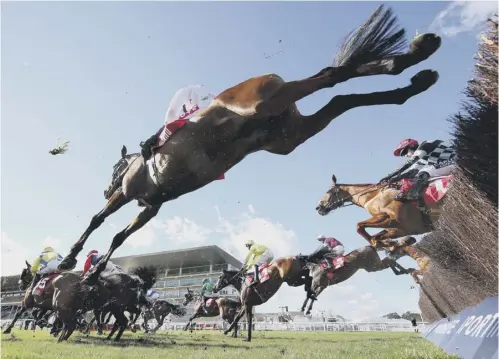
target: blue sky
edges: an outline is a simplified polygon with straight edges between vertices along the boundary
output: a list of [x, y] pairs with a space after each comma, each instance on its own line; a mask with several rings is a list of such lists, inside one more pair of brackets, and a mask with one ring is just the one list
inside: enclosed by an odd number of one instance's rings
[[[17, 274], [24, 258], [30, 260], [48, 243], [64, 254], [88, 225], [90, 218], [104, 206], [103, 190], [108, 186], [113, 164], [118, 160], [121, 146], [126, 144], [130, 152], [138, 151], [138, 143], [151, 135], [162, 123], [169, 100], [177, 88], [192, 84], [203, 84], [216, 94], [255, 75], [274, 72], [288, 81], [308, 77], [329, 64], [341, 39], [370, 15], [378, 4], [373, 2], [288, 3], [204, 3], [33, 2], [2, 4], [2, 87], [1, 168], [2, 274]], [[333, 95], [387, 90], [408, 85], [410, 77], [425, 68], [438, 70], [440, 78], [436, 86], [402, 106], [383, 106], [355, 109], [334, 120], [329, 127], [286, 157], [262, 152], [251, 155], [227, 173], [226, 178], [164, 205], [156, 220], [133, 236], [116, 252], [117, 256], [217, 243], [242, 259], [244, 254], [243, 241], [249, 237], [270, 245], [278, 256], [315, 250], [315, 238], [319, 232], [339, 238], [348, 251], [367, 244], [355, 231], [356, 222], [368, 218], [364, 210], [350, 207], [321, 218], [314, 210], [335, 172], [340, 182], [375, 182], [401, 163], [391, 154], [398, 141], [407, 137], [419, 139], [449, 139], [450, 128], [446, 118], [458, 109], [462, 91], [472, 74], [478, 24], [494, 5], [487, 3], [395, 2], [390, 4], [409, 37], [433, 28], [444, 37], [441, 49], [431, 58], [396, 77], [382, 76], [353, 80], [300, 101], [297, 106], [305, 115], [319, 110]], [[352, 318], [394, 311], [417, 310], [417, 290], [408, 289], [412, 283], [408, 276], [396, 277], [389, 271], [372, 274], [359, 273], [346, 283], [326, 290], [316, 308], [330, 310]], [[83, 253], [91, 249], [107, 250], [113, 235], [126, 225], [140, 210], [133, 202], [111, 217], [90, 238]], [[283, 288], [262, 310], [276, 310], [281, 304], [296, 308], [303, 297], [303, 290]], [[47, 154], [58, 138], [71, 140], [69, 153], [54, 157]], [[265, 55], [283, 50], [281, 54], [265, 60]], [[400, 263], [412, 266], [413, 262], [406, 258]]]

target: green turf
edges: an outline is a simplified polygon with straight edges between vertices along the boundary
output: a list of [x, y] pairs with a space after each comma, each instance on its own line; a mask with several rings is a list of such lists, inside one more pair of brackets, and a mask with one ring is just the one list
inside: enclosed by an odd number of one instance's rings
[[13, 334], [1, 336], [1, 357], [5, 359], [17, 358], [36, 359], [77, 358], [94, 359], [114, 358], [118, 359], [159, 358], [220, 359], [264, 359], [269, 358], [298, 359], [319, 358], [330, 359], [334, 358], [351, 359], [384, 359], [388, 358], [407, 359], [430, 359], [457, 358], [445, 354], [438, 348], [416, 334], [382, 332], [372, 333], [304, 332], [292, 332], [264, 331], [254, 332], [252, 343], [243, 343], [240, 338], [235, 339], [228, 337], [217, 331], [171, 332], [153, 335], [125, 333], [120, 342], [107, 341], [93, 333], [88, 338], [78, 333], [73, 335], [66, 343], [56, 344], [54, 338], [49, 336], [47, 332], [35, 331], [13, 330]]

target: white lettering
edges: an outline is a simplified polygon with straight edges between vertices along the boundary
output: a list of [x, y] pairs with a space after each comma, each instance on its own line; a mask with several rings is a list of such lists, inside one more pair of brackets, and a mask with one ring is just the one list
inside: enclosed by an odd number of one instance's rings
[[460, 321], [458, 318], [457, 320], [453, 320], [450, 325], [448, 331], [447, 330], [446, 334], [450, 334], [450, 333], [457, 325]]
[[498, 332], [498, 323], [499, 313], [496, 313], [484, 333], [486, 336], [487, 337], [497, 336]]
[[481, 322], [475, 329], [471, 336], [475, 337], [479, 337], [478, 336], [480, 332], [490, 320], [492, 318], [492, 314], [489, 314], [485, 316]]
[[464, 335], [469, 335], [480, 323], [483, 318], [483, 316], [477, 316], [479, 317], [475, 317], [475, 318], [468, 327], [465, 331]]
[[475, 317], [476, 316], [469, 316], [464, 322], [461, 326], [456, 332], [456, 334], [458, 334], [472, 322]]

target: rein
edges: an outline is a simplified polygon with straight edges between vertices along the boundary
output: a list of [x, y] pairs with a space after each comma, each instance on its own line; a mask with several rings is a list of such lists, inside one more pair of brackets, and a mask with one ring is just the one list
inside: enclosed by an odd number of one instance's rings
[[[345, 198], [335, 201], [331, 203], [336, 209], [351, 206], [355, 204], [352, 200], [354, 196], [359, 195], [359, 197], [367, 194], [372, 192], [377, 189], [381, 189], [387, 187], [388, 185], [389, 184], [382, 185], [382, 186], [378, 188], [374, 188], [372, 187], [376, 187], [379, 186], [379, 183], [375, 184], [373, 184], [364, 189], [352, 194], [350, 194]], [[373, 189], [369, 191], [369, 189], [373, 188]], [[351, 202], [347, 204], [346, 205], [347, 202]]]

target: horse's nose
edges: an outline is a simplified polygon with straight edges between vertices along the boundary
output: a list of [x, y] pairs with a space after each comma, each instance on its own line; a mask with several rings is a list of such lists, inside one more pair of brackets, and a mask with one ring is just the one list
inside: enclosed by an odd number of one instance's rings
[[315, 209], [318, 211], [321, 207], [320, 204], [318, 204]]

